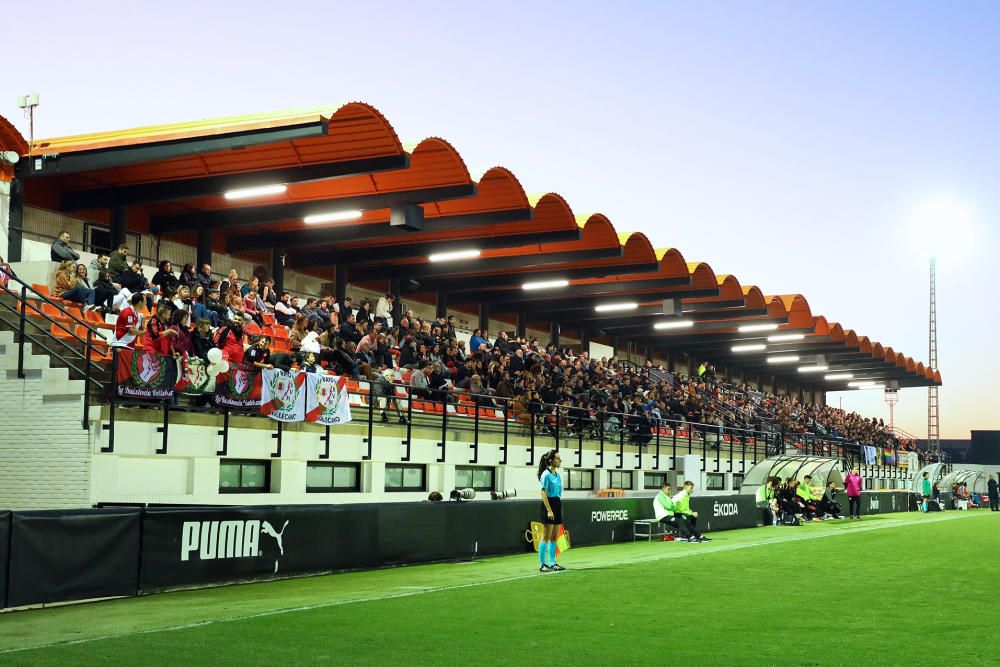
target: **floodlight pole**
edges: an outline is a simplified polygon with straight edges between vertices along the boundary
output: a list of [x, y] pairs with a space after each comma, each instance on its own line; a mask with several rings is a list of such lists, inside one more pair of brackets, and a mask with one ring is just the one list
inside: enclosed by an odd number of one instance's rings
[[[930, 260], [929, 341], [929, 367], [936, 370], [938, 366], [937, 353], [936, 299], [936, 259], [933, 255]], [[927, 435], [928, 449], [932, 451], [939, 451], [940, 447], [939, 432], [939, 406], [938, 387], [932, 384], [928, 389], [928, 418]]]

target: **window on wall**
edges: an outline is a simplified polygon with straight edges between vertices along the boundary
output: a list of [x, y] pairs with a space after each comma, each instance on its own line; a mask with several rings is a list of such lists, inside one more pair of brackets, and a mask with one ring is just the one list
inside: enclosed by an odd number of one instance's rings
[[224, 460], [220, 462], [219, 483], [219, 493], [268, 493], [270, 489], [270, 461], [238, 460]]
[[311, 493], [332, 492], [360, 492], [360, 463], [320, 462], [308, 462], [306, 472], [306, 491]]
[[426, 466], [422, 465], [392, 464], [387, 464], [385, 470], [385, 491], [426, 491]]
[[735, 491], [739, 490], [743, 482], [744, 478], [744, 474], [733, 474], [733, 490]]
[[471, 488], [477, 491], [492, 491], [496, 489], [495, 482], [495, 469], [488, 467], [456, 466], [456, 476], [455, 487], [459, 489]]
[[724, 473], [706, 473], [706, 490], [725, 490], [725, 477]]
[[609, 482], [610, 488], [629, 490], [633, 488], [633, 484], [632, 471], [610, 471], [609, 476]]
[[871, 478], [865, 478], [864, 481], [864, 487], [866, 490], [870, 490], [876, 487], [874, 485], [874, 480]]
[[568, 481], [567, 490], [587, 490], [589, 491], [594, 489], [594, 471], [590, 470], [570, 468], [568, 471]]
[[648, 490], [652, 489], [659, 490], [666, 481], [667, 477], [666, 473], [644, 473], [644, 488]]

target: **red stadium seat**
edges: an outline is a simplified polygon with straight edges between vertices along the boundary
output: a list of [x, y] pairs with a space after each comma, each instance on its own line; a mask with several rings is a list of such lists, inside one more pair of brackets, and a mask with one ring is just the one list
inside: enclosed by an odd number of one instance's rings
[[52, 295], [48, 286], [40, 284], [32, 284], [31, 286], [39, 295], [47, 297], [51, 297]]
[[60, 322], [70, 322], [71, 318], [61, 310], [55, 306], [51, 304], [43, 302], [41, 305], [41, 313], [50, 319]]

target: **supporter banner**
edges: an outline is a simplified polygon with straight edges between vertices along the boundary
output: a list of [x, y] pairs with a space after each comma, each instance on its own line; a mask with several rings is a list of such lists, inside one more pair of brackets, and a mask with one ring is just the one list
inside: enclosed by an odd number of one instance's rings
[[215, 394], [215, 402], [217, 406], [241, 409], [254, 408], [259, 409], [261, 405], [262, 386], [261, 379], [261, 373], [259, 369], [242, 365], [230, 365], [230, 369], [216, 377]]
[[307, 373], [307, 379], [305, 420], [325, 425], [332, 425], [351, 421], [350, 399], [347, 390], [347, 378], [342, 376], [332, 376]]
[[155, 399], [160, 400], [172, 397], [177, 378], [177, 365], [173, 358], [128, 348], [121, 348], [118, 355], [117, 378], [118, 396], [126, 398]]
[[174, 390], [189, 394], [199, 394], [210, 393], [214, 391], [214, 385], [213, 378], [208, 375], [206, 363], [201, 358], [184, 356], [178, 360], [178, 378]]
[[883, 456], [884, 464], [887, 465], [896, 465], [896, 451], [889, 448], [884, 448]]
[[137, 557], [140, 545], [140, 508], [116, 508], [99, 510], [61, 510], [13, 512], [11, 517], [8, 606], [16, 606], [104, 597], [136, 595], [139, 565]]
[[280, 369], [263, 369], [262, 376], [261, 413], [274, 420], [284, 422], [296, 422], [305, 420], [306, 404], [306, 373], [285, 371]]
[[876, 465], [876, 452], [873, 446], [864, 445], [862, 448], [864, 453], [865, 463], [867, 465]]
[[11, 512], [0, 509], [0, 609], [7, 607], [7, 574], [8, 570], [7, 566], [9, 557], [9, 538], [10, 530]]

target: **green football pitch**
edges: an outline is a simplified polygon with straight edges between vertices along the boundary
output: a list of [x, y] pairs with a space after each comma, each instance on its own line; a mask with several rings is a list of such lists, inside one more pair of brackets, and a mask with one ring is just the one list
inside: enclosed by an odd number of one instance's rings
[[997, 664], [1000, 660], [994, 632], [1000, 621], [995, 599], [999, 587], [1000, 515], [983, 512], [877, 515], [858, 522], [832, 521], [796, 527], [769, 527], [717, 533], [711, 543], [642, 542], [572, 549], [560, 558], [567, 572], [538, 574], [536, 555], [527, 554], [185, 591], [0, 615], [0, 665], [174, 664], [178, 665], [419, 664], [636, 664], [940, 664]]

